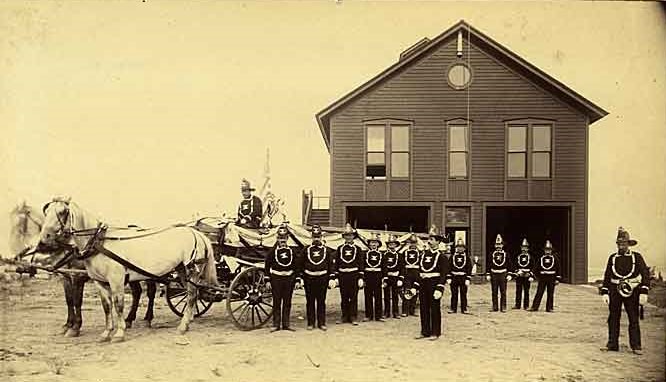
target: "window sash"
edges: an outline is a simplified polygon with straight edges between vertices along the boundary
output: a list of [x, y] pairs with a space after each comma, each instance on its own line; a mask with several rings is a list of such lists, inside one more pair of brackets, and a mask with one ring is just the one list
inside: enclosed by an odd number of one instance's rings
[[468, 156], [467, 152], [449, 152], [449, 178], [466, 178], [468, 175]]
[[[539, 178], [551, 178], [551, 154], [549, 150], [544, 152], [532, 152], [532, 177]], [[540, 158], [542, 159], [535, 159]]]
[[527, 145], [528, 125], [510, 125], [508, 128], [508, 152], [527, 152]]
[[391, 135], [391, 148], [392, 152], [410, 152], [410, 131], [409, 126], [405, 125], [390, 125]]
[[[405, 178], [409, 177], [410, 171], [410, 157], [409, 152], [403, 151], [405, 152], [391, 152], [391, 177], [396, 178]], [[401, 157], [403, 159], [397, 159]]]
[[526, 159], [527, 154], [524, 152], [517, 152], [513, 153], [508, 153], [507, 160], [507, 174], [509, 178], [526, 178], [526, 169], [527, 163]]
[[469, 145], [468, 130], [468, 125], [449, 125], [449, 152], [468, 152]]

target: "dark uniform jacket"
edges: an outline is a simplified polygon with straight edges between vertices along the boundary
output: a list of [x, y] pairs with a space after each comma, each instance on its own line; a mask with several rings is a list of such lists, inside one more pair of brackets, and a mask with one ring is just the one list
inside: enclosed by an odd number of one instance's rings
[[449, 259], [449, 272], [446, 279], [451, 279], [455, 276], [457, 277], [464, 276], [466, 280], [471, 280], [471, 273], [473, 264], [472, 259], [470, 259], [466, 252], [460, 253], [454, 252]]
[[629, 251], [623, 255], [616, 253], [610, 255], [606, 266], [603, 283], [601, 291], [602, 294], [608, 294], [610, 288], [616, 288], [621, 281], [634, 278], [641, 276], [639, 291], [642, 295], [649, 292], [650, 272], [641, 254], [637, 252]]
[[420, 280], [419, 283], [422, 283], [426, 280], [430, 280], [435, 283], [435, 289], [443, 293], [446, 277], [448, 273], [448, 260], [444, 252], [438, 249], [434, 250], [428, 248], [423, 253], [419, 262], [419, 276]]
[[421, 251], [417, 249], [408, 249], [403, 252], [404, 273], [403, 273], [406, 278], [413, 281], [418, 279], [419, 275]]
[[382, 251], [369, 249], [365, 254], [363, 264], [363, 274], [366, 278], [370, 274], [375, 274], [380, 276], [380, 278], [386, 276], [386, 265], [383, 260], [384, 254]]
[[395, 278], [402, 280], [404, 279], [404, 257], [402, 256], [396, 251], [387, 250], [384, 254], [384, 258], [383, 259], [385, 271], [385, 276]]
[[548, 278], [552, 277], [559, 281], [561, 279], [560, 266], [560, 261], [556, 254], [547, 255], [543, 253], [540, 258], [536, 260], [536, 263], [534, 268], [536, 276], [542, 278]]
[[511, 272], [514, 276], [519, 277], [529, 277], [533, 276], [535, 263], [533, 255], [529, 251], [524, 253], [521, 251], [514, 259], [511, 265]]
[[238, 208], [238, 216], [236, 222], [236, 224], [243, 226], [252, 228], [256, 228], [260, 226], [261, 221], [263, 214], [262, 207], [262, 203], [261, 199], [254, 195], [249, 198], [244, 198], [242, 199]]
[[487, 275], [508, 272], [510, 261], [507, 254], [504, 250], [496, 250], [491, 254], [487, 264]]
[[266, 275], [269, 280], [274, 277], [287, 277], [296, 276], [300, 271], [299, 266], [300, 260], [293, 249], [287, 246], [285, 247], [281, 247], [275, 246], [265, 260], [265, 271]]
[[327, 248], [323, 245], [310, 245], [305, 248], [301, 257], [302, 259], [302, 274], [307, 277], [327, 277], [331, 279], [335, 278], [336, 273], [334, 268], [335, 266], [333, 251]]
[[361, 248], [354, 244], [348, 244], [344, 244], [339, 246], [337, 250], [334, 262], [335, 264], [334, 268], [336, 276], [338, 276], [345, 274], [358, 273], [362, 273], [363, 252]]

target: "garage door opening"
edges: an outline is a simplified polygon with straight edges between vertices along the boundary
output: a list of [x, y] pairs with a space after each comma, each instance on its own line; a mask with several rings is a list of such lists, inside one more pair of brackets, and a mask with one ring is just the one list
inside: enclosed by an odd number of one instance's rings
[[428, 232], [429, 212], [430, 208], [423, 206], [351, 206], [346, 209], [348, 222], [360, 229], [384, 230], [423, 233]]
[[486, 207], [486, 255], [489, 256], [493, 249], [496, 235], [501, 234], [505, 244], [505, 249], [512, 259], [519, 252], [522, 239], [526, 237], [530, 245], [530, 252], [537, 256], [541, 255], [546, 240], [550, 240], [561, 261], [561, 272], [563, 281], [570, 282], [570, 266], [571, 262], [570, 243], [570, 207], [502, 207]]

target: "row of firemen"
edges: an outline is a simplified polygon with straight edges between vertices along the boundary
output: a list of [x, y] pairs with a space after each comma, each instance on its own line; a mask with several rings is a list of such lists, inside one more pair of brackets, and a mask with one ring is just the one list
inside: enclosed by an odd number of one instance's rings
[[[407, 241], [408, 248], [403, 251], [396, 236], [391, 235], [386, 243], [387, 251], [379, 251], [382, 242], [378, 233], [367, 241], [368, 250], [364, 251], [353, 241], [358, 237], [356, 232], [348, 223], [343, 233], [344, 243], [335, 251], [328, 250], [322, 241], [322, 232], [319, 226], [312, 227], [312, 244], [304, 248], [303, 255], [295, 254], [287, 244], [289, 232], [285, 226], [278, 228], [278, 238], [274, 254], [266, 259], [265, 271], [272, 290], [274, 303], [273, 330], [291, 330], [289, 319], [293, 288], [304, 284], [306, 298], [307, 326], [310, 331], [314, 326], [326, 331], [325, 304], [327, 290], [339, 285], [341, 298], [342, 322], [357, 325], [357, 298], [360, 287], [364, 289], [365, 311], [364, 321], [382, 321], [388, 317], [399, 318], [399, 296], [402, 297], [402, 316], [415, 315], [416, 298], [420, 296], [421, 338], [432, 337], [436, 340], [441, 334], [440, 301], [446, 284], [450, 285], [451, 293], [450, 313], [456, 313], [460, 299], [460, 313], [467, 313], [467, 289], [471, 281], [472, 263], [461, 239], [455, 244], [455, 252], [451, 254], [447, 245], [440, 251], [440, 244], [444, 239], [435, 226], [431, 228], [426, 250], [417, 249], [417, 236], [412, 234]], [[502, 239], [498, 234], [488, 269], [487, 278], [491, 283], [493, 311], [506, 311], [506, 283], [516, 277], [517, 286], [516, 308], [521, 308], [521, 298], [524, 297], [524, 308], [528, 307], [530, 283], [537, 277], [540, 283], [531, 310], [538, 310], [543, 293], [548, 290], [547, 311], [552, 311], [554, 286], [559, 280], [559, 261], [552, 252], [552, 245], [547, 241], [543, 254], [537, 259], [532, 258], [527, 241], [523, 240], [521, 253], [512, 261], [503, 249]]]

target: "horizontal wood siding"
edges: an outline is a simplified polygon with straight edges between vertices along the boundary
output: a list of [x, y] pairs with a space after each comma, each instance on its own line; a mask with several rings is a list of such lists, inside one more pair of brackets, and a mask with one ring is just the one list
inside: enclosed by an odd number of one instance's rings
[[549, 180], [532, 180], [530, 184], [529, 191], [529, 196], [530, 200], [551, 200], [552, 196], [551, 192], [552, 190], [552, 182]]
[[469, 200], [468, 190], [469, 188], [469, 181], [465, 180], [448, 180], [448, 200], [455, 201]]
[[508, 180], [506, 187], [506, 200], [523, 200], [527, 199], [528, 191], [528, 180]]
[[[331, 210], [332, 224], [342, 225], [342, 210], [338, 203], [345, 201], [363, 201], [365, 196], [382, 197], [371, 193], [364, 194], [364, 149], [363, 122], [371, 119], [394, 118], [412, 121], [411, 184], [411, 201], [442, 202], [449, 200], [462, 200], [457, 185], [448, 182], [448, 147], [445, 121], [457, 118], [471, 119], [470, 136], [470, 170], [471, 194], [464, 198], [480, 203], [507, 200], [504, 195], [510, 195], [512, 200], [548, 200], [574, 202], [575, 210], [573, 233], [575, 246], [572, 251], [576, 281], [580, 282], [586, 273], [586, 219], [585, 214], [586, 192], [586, 120], [584, 116], [503, 64], [501, 58], [491, 56], [473, 46], [468, 54], [466, 40], [463, 60], [472, 66], [473, 81], [468, 90], [454, 90], [447, 83], [446, 70], [456, 59], [455, 40], [450, 40], [443, 43], [415, 62], [339, 109], [331, 116], [332, 196]], [[506, 120], [536, 118], [554, 120], [553, 137], [553, 166], [549, 193], [546, 184], [532, 184], [532, 192], [505, 189]], [[479, 251], [483, 238], [480, 207], [473, 209], [472, 237]], [[442, 208], [435, 208], [432, 212], [433, 223], [442, 224]], [[383, 197], [397, 200], [391, 186], [390, 194]], [[474, 253], [484, 259], [485, 255]]]
[[410, 200], [410, 181], [402, 181], [392, 180], [390, 184], [390, 194], [389, 196], [390, 200], [401, 201], [406, 201]]
[[385, 181], [366, 181], [366, 196], [365, 200], [370, 201], [383, 201], [387, 199], [386, 186], [387, 186]]

